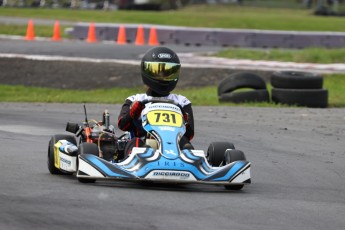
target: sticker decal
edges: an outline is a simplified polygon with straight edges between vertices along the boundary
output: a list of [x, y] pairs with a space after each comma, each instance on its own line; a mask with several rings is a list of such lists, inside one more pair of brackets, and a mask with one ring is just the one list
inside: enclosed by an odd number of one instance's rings
[[177, 180], [192, 181], [196, 181], [196, 179], [192, 173], [185, 171], [180, 171], [162, 170], [156, 170], [151, 172], [145, 177], [148, 178], [158, 180]]
[[176, 153], [172, 150], [166, 150], [164, 151], [168, 154], [175, 155], [176, 157], [177, 153]]
[[162, 126], [166, 126], [181, 127], [183, 123], [182, 122], [182, 115], [178, 113], [172, 111], [162, 110], [155, 110], [148, 112], [147, 116], [149, 124], [153, 125]]
[[158, 58], [163, 59], [171, 59], [172, 58], [171, 54], [167, 53], [160, 53], [159, 55], [158, 53]]

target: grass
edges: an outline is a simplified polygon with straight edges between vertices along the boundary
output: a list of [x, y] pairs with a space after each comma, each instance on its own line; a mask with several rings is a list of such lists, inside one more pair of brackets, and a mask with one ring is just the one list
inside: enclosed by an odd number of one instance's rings
[[[49, 103], [53, 102], [66, 103], [117, 103], [121, 104], [130, 95], [140, 92], [144, 92], [144, 89], [138, 88], [116, 88], [108, 89], [86, 90], [53, 89], [48, 88], [32, 87], [13, 85], [0, 85], [0, 102], [45, 102]], [[175, 93], [185, 95], [196, 105], [218, 105], [216, 87], [204, 87], [204, 88], [181, 90], [176, 90]]]
[[[27, 18], [34, 18], [58, 20], [65, 20], [73, 22], [98, 22], [121, 23], [134, 23], [184, 26], [197, 27], [222, 28], [253, 29], [285, 30], [304, 31], [330, 31], [345, 32], [343, 17], [320, 17], [312, 15], [312, 10], [300, 9], [284, 9], [280, 8], [276, 9], [257, 7], [231, 5], [191, 5], [183, 8], [177, 11], [165, 11], [161, 12], [149, 11], [114, 11], [92, 10], [64, 9], [30, 8], [0, 8], [0, 16], [7, 16]], [[0, 34], [7, 30], [0, 27]], [[39, 35], [39, 28], [36, 29]]]
[[[12, 35], [25, 36], [26, 34], [27, 29], [27, 25], [4, 25], [0, 24], [0, 34], [8, 35]], [[53, 26], [46, 26], [38, 25], [34, 25], [35, 35], [41, 37], [52, 37], [53, 33]], [[61, 37], [66, 38], [71, 38], [70, 36], [64, 33], [61, 33]], [[60, 30], [63, 31], [67, 28], [70, 28], [67, 26], [61, 26], [60, 24]]]
[[345, 63], [345, 48], [338, 49], [316, 48], [309, 48], [298, 50], [272, 49], [243, 49], [234, 48], [230, 49], [225, 49], [219, 52], [216, 56], [234, 59], [264, 60], [279, 61], [286, 62], [309, 63], [319, 63], [328, 64], [341, 63]]
[[34, 87], [21, 86], [13, 85], [0, 85], [0, 101], [7, 102], [45, 102], [49, 103], [53, 102], [66, 103], [82, 103], [86, 102], [101, 103], [122, 103], [126, 97], [141, 90], [135, 88], [129, 89], [123, 88], [88, 90], [79, 90], [57, 89]]
[[329, 106], [332, 107], [345, 107], [345, 93], [344, 89], [345, 83], [345, 76], [343, 75], [338, 74], [336, 75], [330, 75], [325, 77], [324, 82], [324, 88], [329, 90]]
[[[86, 90], [49, 89], [45, 88], [19, 86], [9, 85], [0, 85], [0, 102], [44, 102], [49, 103], [53, 102], [64, 103], [100, 103], [121, 104], [128, 96], [139, 92], [143, 92], [143, 89], [139, 88], [118, 88], [108, 89]], [[221, 105], [232, 105], [268, 107], [280, 107], [284, 105], [276, 105], [272, 103], [257, 103], [235, 104], [228, 103], [224, 104], [219, 104], [217, 96], [217, 88], [213, 86], [209, 86], [211, 87], [193, 88], [181, 90], [176, 90], [175, 93], [184, 95], [192, 101], [193, 105], [203, 106], [210, 105], [214, 106]], [[324, 88], [329, 89], [329, 107], [345, 107], [345, 92], [342, 87], [345, 85], [345, 77], [342, 75], [326, 75], [324, 79]], [[271, 85], [268, 85], [268, 89], [270, 89]]]

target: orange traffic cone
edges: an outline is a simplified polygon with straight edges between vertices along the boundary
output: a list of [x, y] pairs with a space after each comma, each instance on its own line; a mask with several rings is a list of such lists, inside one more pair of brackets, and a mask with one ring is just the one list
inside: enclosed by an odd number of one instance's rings
[[125, 44], [127, 43], [126, 34], [125, 28], [124, 26], [120, 26], [119, 29], [118, 33], [117, 44]]
[[91, 23], [89, 27], [87, 41], [88, 42], [92, 43], [97, 41], [96, 36], [95, 26], [94, 23]]
[[28, 23], [28, 25], [26, 35], [25, 40], [35, 40], [34, 25], [33, 21], [30, 19]]
[[155, 27], [151, 27], [150, 30], [149, 35], [149, 39], [148, 44], [152, 46], [154, 46], [159, 45], [159, 44], [157, 36], [156, 28]]
[[54, 41], [59, 41], [61, 40], [60, 31], [60, 26], [59, 21], [56, 21], [54, 25], [54, 27], [52, 39]]
[[139, 26], [137, 30], [136, 39], [135, 44], [138, 45], [143, 45], [145, 44], [144, 31], [143, 27], [141, 26]]

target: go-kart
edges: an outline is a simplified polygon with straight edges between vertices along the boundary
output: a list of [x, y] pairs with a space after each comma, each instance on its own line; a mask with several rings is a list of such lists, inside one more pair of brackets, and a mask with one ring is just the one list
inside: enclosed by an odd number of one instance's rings
[[[113, 126], [109, 126], [109, 114], [105, 111], [102, 122], [93, 121], [93, 125], [86, 119], [82, 126], [75, 124], [67, 123], [66, 130], [75, 134], [73, 135], [54, 135], [49, 142], [48, 155], [48, 169], [53, 174], [71, 174], [76, 173], [79, 182], [86, 183], [91, 183], [97, 180], [115, 180], [122, 181], [172, 183], [178, 184], [183, 183], [195, 183], [219, 185], [224, 185], [226, 189], [237, 190], [242, 189], [245, 184], [251, 183], [250, 167], [251, 163], [247, 161], [243, 152], [236, 149], [232, 143], [226, 142], [214, 142], [209, 145], [206, 156], [203, 150], [185, 149], [180, 148], [179, 142], [186, 130], [183, 109], [177, 104], [169, 100], [158, 98], [154, 98], [144, 101], [145, 106], [140, 117], [142, 126], [147, 132], [146, 145], [142, 147], [133, 147], [130, 154], [126, 154], [125, 147], [131, 138], [129, 133], [116, 137]], [[76, 137], [80, 137], [78, 143]]]

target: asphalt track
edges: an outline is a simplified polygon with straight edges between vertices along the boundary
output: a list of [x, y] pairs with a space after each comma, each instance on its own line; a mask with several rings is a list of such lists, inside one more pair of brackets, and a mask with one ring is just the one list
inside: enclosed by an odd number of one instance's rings
[[[18, 39], [12, 39], [6, 35], [3, 39], [0, 35], [0, 53], [35, 55], [50, 55], [56, 56], [92, 58], [101, 59], [109, 59], [136, 60], [140, 60], [140, 56], [153, 46], [143, 45], [145, 46], [136, 46], [132, 44], [126, 45], [118, 45], [114, 42], [109, 42], [89, 43], [82, 41], [74, 40], [70, 40], [59, 42], [51, 42], [50, 39], [39, 39], [36, 41], [25, 41], [22, 37], [18, 37]], [[174, 51], [180, 53], [201, 52], [205, 53], [219, 51], [221, 47], [201, 47], [187, 46], [169, 45]]]
[[[196, 134], [193, 143], [198, 149], [206, 150], [211, 141], [232, 141], [237, 148], [245, 152], [248, 160], [252, 162], [252, 183], [241, 191], [231, 192], [219, 186], [188, 185], [180, 186], [148, 185], [114, 182], [98, 182], [94, 184], [80, 184], [74, 177], [50, 175], [46, 166], [47, 147], [50, 135], [63, 132], [67, 121], [81, 122], [84, 118], [82, 104], [40, 104], [0, 103], [0, 229], [175, 229], [302, 229], [306, 230], [345, 229], [345, 150], [344, 146], [345, 132], [345, 109], [265, 108], [221, 107], [195, 107]], [[98, 119], [105, 108], [111, 110], [113, 122], [121, 105], [103, 105], [87, 104], [89, 119], [93, 118]]]
[[[25, 41], [23, 36], [10, 36], [0, 35], [0, 58], [22, 58], [36, 60], [60, 60], [73, 61], [96, 62], [105, 62], [138, 65], [142, 55], [153, 46], [146, 45], [142, 46], [136, 46], [132, 44], [118, 45], [114, 42], [108, 41], [109, 42], [88, 43], [83, 41], [73, 40], [64, 40], [60, 42], [53, 42], [48, 38], [36, 38], [36, 41]], [[172, 49], [179, 54], [179, 57], [184, 68], [215, 69], [224, 69], [242, 71], [266, 71], [270, 72], [284, 70], [304, 71], [324, 74], [341, 73], [345, 73], [345, 64], [341, 63], [322, 64], [268, 61], [249, 60], [241, 59], [232, 59], [204, 56], [207, 54], [217, 52], [225, 48], [224, 47], [206, 46], [191, 46], [171, 45], [165, 45]]]

